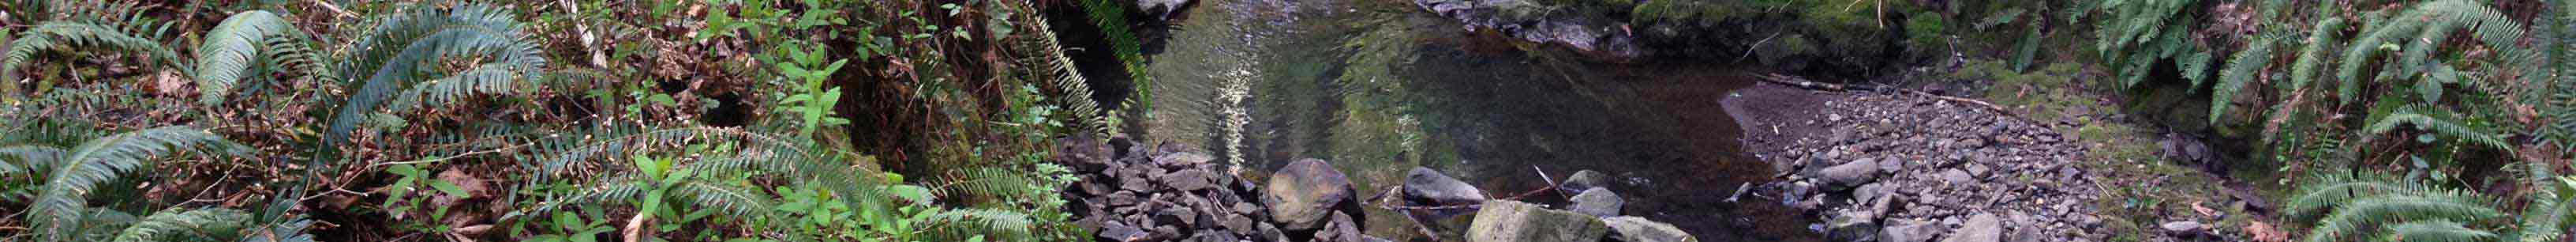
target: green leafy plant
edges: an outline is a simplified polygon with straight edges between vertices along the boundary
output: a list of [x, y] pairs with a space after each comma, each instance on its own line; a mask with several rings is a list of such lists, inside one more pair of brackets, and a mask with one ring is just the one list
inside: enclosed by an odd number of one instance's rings
[[[379, 206], [387, 208], [389, 213], [402, 214], [412, 211], [427, 204], [428, 195], [413, 196], [422, 193], [434, 192], [444, 195], [461, 199], [473, 196], [454, 183], [436, 178], [434, 173], [409, 164], [397, 164], [387, 167], [385, 171], [400, 177], [386, 186], [389, 197]], [[429, 213], [432, 221], [441, 220], [450, 207], [434, 206]]]
[[[2494, 199], [2474, 193], [2441, 188], [2413, 181], [2420, 178], [2402, 178], [2371, 174], [2347, 175], [2329, 175], [2300, 188], [2284, 210], [2287, 220], [2315, 225], [2304, 240], [2313, 242], [2370, 240], [2375, 241], [2555, 241], [2566, 228], [2569, 197], [2563, 197], [2576, 189], [2570, 178], [2550, 175], [2545, 164], [2533, 163], [2532, 172], [2522, 179], [2539, 191], [2531, 195], [2523, 213], [2507, 214], [2486, 203]], [[2512, 227], [2490, 226], [2511, 219], [2519, 219]]]
[[798, 132], [800, 136], [811, 136], [816, 129], [835, 127], [848, 124], [849, 120], [833, 115], [841, 95], [841, 89], [837, 87], [825, 87], [827, 81], [846, 64], [847, 60], [837, 59], [831, 60], [828, 64], [824, 63], [825, 48], [818, 46], [810, 50], [796, 50], [800, 48], [783, 46], [792, 61], [776, 64], [777, 71], [786, 78], [801, 81], [795, 93], [787, 96], [781, 100], [779, 109], [801, 120]]
[[[673, 214], [668, 207], [702, 208], [718, 211], [717, 215], [736, 221], [779, 221], [778, 197], [734, 176], [759, 177], [814, 184], [853, 212], [867, 232], [848, 236], [865, 241], [920, 241], [927, 231], [976, 229], [1004, 235], [1025, 236], [1029, 222], [1025, 215], [986, 209], [946, 209], [935, 206], [926, 189], [909, 185], [878, 185], [900, 183], [900, 177], [889, 174], [866, 174], [850, 169], [838, 156], [812, 152], [810, 140], [779, 138], [771, 134], [724, 128], [675, 128], [578, 140], [586, 144], [552, 152], [545, 161], [539, 181], [579, 177], [571, 170], [628, 149], [674, 145], [706, 145], [687, 149], [691, 159], [629, 157], [629, 167], [619, 172], [598, 173], [583, 184], [550, 196], [538, 205], [508, 214], [504, 218], [555, 213], [572, 205], [630, 202], [639, 209], [636, 219], [650, 219], [654, 213]], [[870, 164], [874, 161], [860, 156], [855, 164]], [[865, 176], [884, 175], [897, 178], [872, 179]], [[926, 230], [928, 224], [948, 225]]]

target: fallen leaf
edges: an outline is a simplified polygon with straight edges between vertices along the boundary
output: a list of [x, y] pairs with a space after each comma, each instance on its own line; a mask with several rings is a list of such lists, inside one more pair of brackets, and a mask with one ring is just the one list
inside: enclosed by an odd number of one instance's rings
[[2290, 240], [2288, 234], [2275, 228], [2270, 224], [2258, 221], [2251, 222], [2243, 228], [2249, 235], [2253, 237], [2253, 241], [2262, 242], [2286, 242]]
[[2211, 209], [2202, 205], [2202, 202], [2193, 202], [2191, 205], [2194, 211], [2204, 216], [2211, 217], [2217, 216], [2217, 212], [2213, 209]]

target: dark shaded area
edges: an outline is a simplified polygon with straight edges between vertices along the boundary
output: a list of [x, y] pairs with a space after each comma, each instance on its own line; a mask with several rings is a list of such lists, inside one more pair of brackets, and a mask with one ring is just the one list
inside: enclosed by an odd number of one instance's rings
[[[1044, 17], [1052, 29], [1068, 58], [1074, 61], [1076, 69], [1087, 81], [1092, 90], [1091, 98], [1105, 110], [1117, 110], [1122, 108], [1137, 89], [1133, 77], [1126, 69], [1123, 62], [1114, 53], [1115, 48], [1099, 25], [1095, 24], [1075, 1], [1060, 1], [1045, 9]], [[1132, 26], [1131, 29], [1145, 29]]]
[[[1726, 201], [1738, 187], [1770, 182], [1771, 167], [1740, 152], [1741, 130], [1720, 103], [1729, 93], [1754, 82], [1739, 70], [1726, 65], [1654, 63], [1631, 65], [1583, 64], [1529, 60], [1515, 54], [1500, 54], [1433, 45], [1425, 48], [1423, 58], [1405, 74], [1419, 86], [1415, 90], [1440, 101], [1425, 103], [1424, 126], [1435, 135], [1454, 141], [1467, 176], [1462, 178], [1501, 195], [1544, 187], [1539, 170], [1555, 180], [1579, 170], [1599, 170], [1613, 177], [1611, 189], [1627, 199], [1625, 214], [1671, 223], [1705, 241], [1816, 241], [1821, 238], [1803, 227], [1811, 222], [1799, 212], [1763, 197], [1748, 195], [1735, 202]], [[1553, 204], [1572, 194], [1540, 194], [1523, 200]]]

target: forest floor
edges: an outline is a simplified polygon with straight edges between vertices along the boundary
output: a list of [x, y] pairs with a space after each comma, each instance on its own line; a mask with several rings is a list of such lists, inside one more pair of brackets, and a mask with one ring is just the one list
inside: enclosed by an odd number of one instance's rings
[[2013, 71], [1995, 62], [1970, 62], [1959, 65], [1918, 69], [1902, 83], [1942, 83], [1953, 86], [1917, 85], [1900, 90], [1834, 86], [1803, 86], [1769, 82], [1738, 91], [1726, 103], [1745, 131], [1746, 151], [1772, 163], [1784, 179], [1763, 193], [1815, 213], [1828, 237], [1840, 239], [1875, 236], [1881, 241], [1910, 242], [1959, 237], [2030, 241], [2283, 241], [2264, 213], [2271, 205], [2225, 176], [2164, 158], [2163, 131], [2124, 113], [2121, 103], [2082, 80], [2100, 80], [2101, 74], [2072, 65], [2057, 65], [2027, 72]]

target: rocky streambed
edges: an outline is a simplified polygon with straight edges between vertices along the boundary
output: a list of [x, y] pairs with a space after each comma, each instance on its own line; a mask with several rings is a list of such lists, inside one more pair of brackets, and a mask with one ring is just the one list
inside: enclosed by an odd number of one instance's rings
[[1699, 240], [1673, 225], [1621, 214], [1622, 199], [1606, 187], [1609, 177], [1597, 172], [1582, 171], [1543, 192], [1576, 191], [1565, 204], [1548, 205], [1494, 198], [1481, 189], [1427, 168], [1412, 169], [1400, 187], [1370, 196], [1353, 189], [1350, 180], [1327, 161], [1309, 158], [1292, 162], [1261, 179], [1238, 178], [1202, 152], [1174, 143], [1151, 145], [1122, 137], [1106, 139], [1075, 137], [1061, 140], [1054, 162], [1072, 167], [1082, 179], [1063, 191], [1077, 224], [1094, 233], [1094, 241], [1321, 241], [1344, 242], [1391, 241], [1362, 233], [1372, 226], [1397, 226], [1427, 230], [1450, 229], [1422, 224], [1364, 224], [1362, 205], [1389, 208], [1415, 220], [1435, 220], [1468, 215], [1473, 220], [1464, 230], [1464, 241], [1621, 242], [1678, 242]]
[[[1730, 112], [1740, 114], [1748, 151], [1773, 164], [1784, 180], [1769, 191], [1794, 207], [1809, 210], [1825, 223], [1817, 227], [1832, 241], [1926, 242], [2051, 241], [2105, 241], [2113, 235], [2094, 205], [2105, 196], [2106, 182], [2102, 174], [2092, 174], [2077, 163], [2083, 160], [2089, 148], [2076, 142], [2076, 135], [2051, 130], [2052, 123], [2030, 122], [1974, 101], [1898, 91], [1820, 91], [1767, 83], [1743, 90], [1725, 103]], [[2196, 224], [2161, 225], [2159, 239], [2186, 239], [2216, 236]]]

